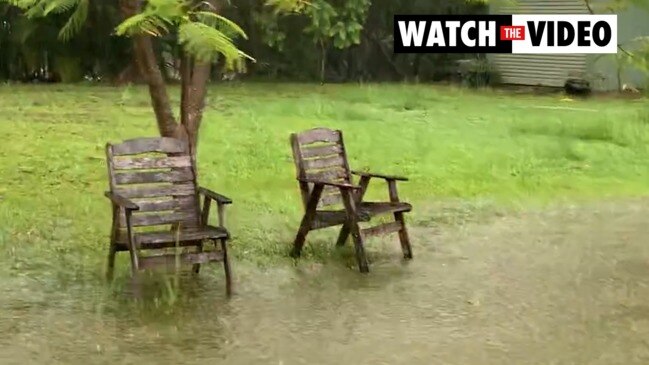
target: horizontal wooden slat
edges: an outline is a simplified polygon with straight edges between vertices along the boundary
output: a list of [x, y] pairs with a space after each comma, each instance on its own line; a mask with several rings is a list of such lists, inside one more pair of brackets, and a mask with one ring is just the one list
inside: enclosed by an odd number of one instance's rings
[[141, 200], [133, 200], [133, 202], [139, 206], [138, 212], [170, 211], [171, 210], [187, 210], [194, 209], [197, 203], [194, 196], [181, 196], [183, 197], [157, 199]]
[[[196, 241], [179, 241], [177, 245], [174, 237], [171, 236], [171, 233], [167, 233], [165, 237], [168, 238], [164, 241], [154, 242], [139, 242], [139, 248], [143, 250], [156, 249], [168, 248], [177, 247], [196, 247]], [[126, 230], [120, 230], [118, 235], [117, 242], [117, 247], [116, 247], [118, 251], [128, 251], [128, 236]]]
[[342, 148], [339, 144], [330, 145], [320, 146], [308, 148], [306, 147], [301, 149], [301, 154], [303, 158], [322, 157], [334, 155], [338, 155], [342, 153]]
[[192, 253], [184, 253], [177, 255], [164, 255], [145, 257], [141, 257], [139, 263], [139, 269], [145, 269], [160, 266], [164, 266], [173, 267], [177, 262], [182, 265], [201, 264], [217, 261], [223, 261], [223, 253], [220, 251], [210, 251], [212, 252]]
[[390, 222], [388, 223], [382, 224], [374, 227], [363, 229], [362, 232], [363, 235], [368, 236], [381, 235], [400, 231], [403, 227], [400, 222]]
[[341, 155], [336, 156], [328, 157], [325, 158], [310, 160], [304, 160], [303, 162], [305, 170], [312, 170], [325, 169], [335, 167], [339, 167], [344, 170], [345, 166], [345, 163]]
[[185, 184], [158, 186], [131, 186], [125, 185], [115, 188], [116, 193], [126, 198], [148, 198], [168, 196], [180, 196], [195, 195], [195, 185], [192, 183], [183, 183]]
[[120, 185], [129, 184], [150, 183], [171, 182], [183, 182], [192, 181], [194, 177], [191, 168], [178, 168], [170, 171], [151, 171], [143, 172], [139, 171], [115, 173], [114, 175], [116, 184]]
[[323, 190], [323, 191], [322, 195], [325, 196], [325, 195], [338, 194], [340, 193], [340, 188], [333, 186], [325, 186]]
[[[224, 228], [208, 226], [204, 228], [197, 228], [181, 229], [179, 237], [181, 241], [187, 241], [209, 239], [224, 238], [228, 237], [228, 232]], [[177, 232], [154, 232], [148, 233], [141, 233], [136, 236], [139, 243], [145, 243], [152, 244], [169, 242], [171, 241], [175, 242], [177, 236]]]
[[189, 156], [177, 156], [175, 157], [165, 157], [157, 158], [153, 157], [129, 158], [113, 159], [113, 168], [117, 170], [151, 169], [172, 168], [191, 167], [191, 160]]
[[179, 205], [178, 201], [174, 199], [169, 198], [167, 199], [160, 200], [138, 201], [134, 202], [141, 208], [137, 212], [143, 212], [166, 211], [170, 211], [178, 209]]
[[374, 202], [362, 202], [358, 210], [365, 212], [371, 216], [375, 216], [389, 213], [400, 212], [407, 212], [411, 211], [412, 207], [409, 203], [401, 202], [392, 202], [388, 203]]
[[[140, 232], [135, 233], [135, 238], [140, 245], [140, 248], [146, 249], [150, 249], [167, 247], [171, 247], [175, 246], [177, 237], [180, 239], [179, 246], [195, 245], [194, 241], [208, 239], [216, 239], [229, 237], [228, 231], [223, 228], [209, 226], [207, 227], [181, 227], [180, 233], [180, 237], [177, 236], [177, 232], [170, 231]], [[127, 233], [125, 229], [121, 229], [116, 240], [122, 245], [121, 249], [124, 249], [128, 241]]]
[[[311, 225], [311, 229], [320, 229], [342, 224], [346, 221], [346, 214], [345, 210], [318, 210], [315, 218]], [[361, 222], [366, 222], [370, 221], [371, 217], [367, 214], [359, 210], [358, 215], [358, 220]]]
[[340, 182], [349, 183], [349, 176], [347, 172], [343, 169], [329, 169], [331, 170], [316, 171], [306, 172], [305, 174], [307, 179], [313, 179], [330, 182]]
[[317, 128], [298, 134], [297, 138], [300, 145], [306, 145], [311, 144], [317, 142], [340, 142], [340, 132], [332, 130], [323, 128]]
[[334, 193], [326, 195], [323, 195], [320, 200], [319, 205], [320, 207], [324, 207], [333, 205], [338, 204], [342, 202], [342, 197], [339, 192], [338, 193]]
[[[181, 222], [190, 222], [194, 226], [198, 215], [195, 212], [181, 211], [180, 212], [158, 213], [134, 213], [131, 218], [131, 222], [133, 227], [155, 226], [160, 225], [164, 225]], [[120, 226], [126, 226], [126, 220], [124, 214], [120, 218]]]
[[153, 152], [166, 153], [183, 153], [187, 151], [187, 144], [182, 140], [160, 137], [162, 138], [144, 138], [129, 140], [123, 142], [112, 146], [112, 151], [114, 155], [119, 156]]
[[311, 224], [311, 229], [320, 229], [338, 225], [343, 224], [346, 220], [346, 214], [344, 210], [328, 211], [324, 211], [322, 210], [317, 212], [314, 220]]

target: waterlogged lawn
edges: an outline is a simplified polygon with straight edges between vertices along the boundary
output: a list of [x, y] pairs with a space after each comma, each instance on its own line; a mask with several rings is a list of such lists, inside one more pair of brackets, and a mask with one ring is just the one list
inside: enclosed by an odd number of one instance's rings
[[[233, 248], [237, 260], [247, 259], [260, 264], [284, 260], [302, 213], [288, 139], [291, 132], [320, 126], [343, 129], [352, 168], [410, 176], [410, 182], [399, 185], [402, 198], [416, 204], [410, 220], [413, 225], [435, 225], [455, 222], [483, 210], [546, 204], [564, 200], [585, 200], [642, 196], [649, 193], [649, 120], [644, 101], [613, 100], [561, 101], [561, 96], [515, 96], [492, 92], [474, 92], [428, 86], [376, 85], [351, 85], [339, 86], [250, 84], [216, 86], [211, 88], [199, 145], [199, 183], [233, 198], [235, 203], [228, 212], [228, 226], [234, 235]], [[106, 256], [111, 207], [102, 194], [107, 187], [104, 147], [107, 142], [145, 136], [155, 136], [157, 132], [145, 87], [50, 86], [4, 86], [0, 87], [0, 257], [0, 270], [40, 272], [63, 266], [67, 274], [100, 273]], [[322, 260], [332, 253], [335, 229], [310, 235], [305, 255]], [[385, 183], [376, 181], [369, 191], [369, 198], [387, 197]], [[120, 270], [127, 272], [126, 254], [121, 256]], [[414, 245], [426, 245], [421, 239]]]

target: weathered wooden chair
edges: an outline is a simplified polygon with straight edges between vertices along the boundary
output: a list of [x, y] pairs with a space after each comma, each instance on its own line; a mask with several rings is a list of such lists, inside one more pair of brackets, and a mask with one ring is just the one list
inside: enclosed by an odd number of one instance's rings
[[[323, 128], [318, 128], [291, 135], [291, 141], [295, 165], [305, 211], [302, 221], [294, 242], [294, 246], [291, 256], [299, 258], [307, 235], [310, 231], [342, 225], [337, 244], [343, 246], [351, 233], [355, 246], [356, 256], [360, 271], [364, 273], [370, 272], [364, 248], [364, 237], [398, 232], [404, 257], [412, 260], [412, 251], [403, 214], [412, 210], [412, 205], [398, 200], [396, 181], [408, 181], [404, 177], [375, 174], [364, 172], [350, 171], [344, 144], [342, 132]], [[389, 202], [364, 202], [363, 198], [372, 177], [387, 180], [389, 194]], [[395, 221], [369, 228], [361, 229], [358, 222], [369, 222], [373, 217], [392, 213]], [[338, 205], [342, 202], [344, 209], [330, 210], [320, 210], [318, 209]], [[360, 177], [359, 185], [353, 185], [352, 174]]]
[[[116, 252], [129, 251], [132, 271], [135, 275], [140, 270], [162, 265], [191, 264], [195, 273], [199, 272], [201, 263], [222, 262], [224, 267], [227, 293], [231, 294], [231, 273], [226, 244], [230, 236], [224, 225], [224, 206], [233, 203], [229, 198], [198, 186], [192, 157], [188, 153], [187, 144], [181, 140], [169, 138], [143, 138], [130, 140], [117, 144], [107, 144], [106, 149], [110, 190], [105, 193], [112, 203], [113, 213], [107, 275], [112, 278]], [[209, 226], [208, 221], [212, 200], [218, 205], [218, 226]], [[215, 245], [213, 250], [203, 250], [203, 241], [210, 241]], [[185, 252], [169, 254], [163, 251], [178, 246]], [[200, 202], [201, 195], [204, 199], [202, 208]], [[154, 255], [144, 255], [145, 251]], [[220, 250], [216, 245], [220, 241]]]

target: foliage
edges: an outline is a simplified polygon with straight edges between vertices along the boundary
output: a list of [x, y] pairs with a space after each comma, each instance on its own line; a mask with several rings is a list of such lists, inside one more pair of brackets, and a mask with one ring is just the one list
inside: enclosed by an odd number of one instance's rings
[[[620, 70], [628, 66], [638, 69], [649, 75], [649, 35], [644, 35], [635, 38], [626, 44], [618, 44], [618, 52], [615, 56], [616, 61]], [[649, 0], [611, 0], [600, 2], [593, 2], [593, 0], [583, 0], [590, 13], [616, 13], [627, 10], [631, 7], [637, 8], [641, 11], [649, 12]]]
[[265, 5], [273, 9], [275, 14], [295, 13], [299, 13], [303, 11], [306, 7], [310, 5], [310, 0], [266, 0]]
[[[169, 33], [170, 31], [177, 30], [178, 42], [189, 52], [202, 61], [213, 60], [218, 54], [222, 54], [229, 68], [241, 68], [244, 59], [253, 59], [239, 50], [234, 44], [234, 39], [238, 36], [246, 38], [245, 32], [236, 24], [224, 17], [211, 11], [209, 3], [189, 0], [149, 0], [142, 12], [127, 19], [117, 26], [116, 35], [123, 35], [146, 34], [159, 37]], [[30, 19], [42, 18], [50, 15], [70, 13], [66, 22], [59, 32], [59, 39], [66, 41], [70, 39], [79, 32], [88, 16], [89, 0], [0, 0], [24, 10], [24, 14]], [[274, 2], [284, 10], [296, 8], [295, 0], [282, 0]]]
[[[145, 33], [156, 36], [160, 36], [169, 31], [168, 27], [174, 25], [180, 27], [186, 26], [188, 23], [199, 22], [210, 26], [210, 28], [201, 28], [188, 31], [190, 36], [196, 34], [192, 32], [210, 33], [202, 36], [205, 48], [212, 49], [223, 49], [231, 56], [235, 57], [231, 47], [231, 39], [235, 34], [245, 37], [245, 33], [235, 24], [227, 19], [209, 11], [200, 10], [204, 7], [210, 8], [209, 3], [187, 0], [148, 0], [143, 12], [126, 20], [117, 27], [116, 31], [118, 35], [141, 33]], [[27, 17], [31, 19], [46, 17], [50, 15], [70, 13], [68, 20], [58, 33], [61, 40], [68, 40], [77, 34], [87, 19], [90, 0], [0, 0], [23, 9]], [[230, 36], [225, 36], [225, 32]]]
[[[247, 68], [249, 77], [282, 78], [294, 80], [312, 80], [322, 77], [322, 71], [326, 72], [327, 80], [369, 80], [384, 81], [409, 79], [415, 76], [422, 80], [442, 80], [452, 75], [454, 61], [465, 55], [392, 55], [392, 16], [396, 13], [474, 13], [483, 11], [479, 1], [411, 0], [318, 0], [314, 1], [294, 0], [221, 0], [218, 15], [239, 25], [248, 38], [222, 20], [202, 13], [213, 10], [203, 5], [212, 1], [190, 3], [204, 6], [198, 9], [188, 6], [175, 10], [176, 0], [158, 1], [159, 7], [156, 11], [172, 11], [176, 24], [141, 16], [140, 21], [148, 21], [141, 30], [147, 30], [159, 35], [156, 50], [160, 59], [164, 59], [166, 75], [177, 79], [180, 49], [187, 47], [207, 58], [213, 57], [216, 49], [226, 49], [234, 67], [249, 55], [258, 60]], [[8, 34], [0, 34], [3, 50], [0, 56], [0, 78], [22, 79], [27, 73], [49, 66], [51, 71], [58, 72], [54, 60], [58, 57], [79, 57], [83, 75], [95, 75], [108, 80], [121, 79], [131, 59], [130, 42], [126, 37], [114, 37], [114, 28], [123, 21], [116, 1], [82, 0], [0, 0], [0, 15], [10, 2], [32, 10], [31, 14], [48, 12], [46, 17], [34, 15], [27, 17], [10, 9], [6, 21], [16, 38], [31, 35], [31, 42], [8, 39]], [[187, 22], [187, 15], [192, 25], [182, 31], [184, 43], [179, 44], [179, 24]], [[34, 62], [26, 63], [27, 54], [34, 54]], [[324, 61], [324, 70], [313, 66]], [[236, 53], [230, 44], [235, 45], [243, 53]], [[84, 10], [79, 4], [87, 4], [87, 15]], [[56, 42], [56, 33], [65, 42]], [[22, 27], [21, 22], [30, 23]]]
[[87, 18], [90, 0], [0, 0], [22, 9], [25, 10], [25, 15], [31, 19], [45, 17], [49, 15], [71, 13], [64, 25], [60, 30], [58, 34], [60, 39], [66, 41], [79, 32]]
[[459, 62], [459, 74], [462, 84], [474, 88], [479, 88], [497, 84], [499, 81], [499, 75], [496, 69], [487, 58], [481, 56], [481, 58], [462, 60]]
[[[409, 71], [417, 67], [424, 78], [442, 78], [447, 65], [451, 64], [455, 56], [424, 55], [421, 65], [414, 64], [412, 55], [391, 56], [391, 14], [415, 12], [444, 13], [450, 10], [448, 2], [439, 0], [373, 0], [370, 7], [368, 0], [340, 1], [269, 0], [263, 1], [237, 0], [224, 1], [217, 14], [224, 19], [205, 14], [213, 9], [206, 8], [174, 7], [179, 2], [174, 0], [157, 1], [158, 8], [149, 11], [171, 12], [172, 23], [149, 16], [140, 16], [129, 21], [134, 27], [139, 20], [141, 29], [160, 36], [156, 51], [165, 61], [164, 69], [168, 77], [177, 78], [179, 50], [186, 47], [206, 58], [213, 58], [216, 49], [224, 49], [230, 56], [231, 66], [240, 65], [246, 54], [259, 61], [248, 68], [248, 75], [262, 77], [283, 77], [310, 81], [322, 75], [312, 66], [324, 60], [327, 77], [349, 80], [361, 78], [379, 80], [399, 79], [416, 71]], [[3, 51], [0, 55], [0, 78], [21, 79], [30, 73], [49, 67], [50, 71], [58, 73], [56, 58], [78, 57], [82, 75], [112, 79], [121, 78], [131, 58], [130, 41], [124, 37], [115, 37], [115, 27], [123, 21], [116, 1], [82, 0], [0, 0], [0, 14], [7, 13], [3, 26], [11, 29], [0, 36]], [[464, 7], [463, 2], [453, 3], [454, 11], [469, 13], [475, 10], [471, 7]], [[178, 25], [193, 23], [179, 33]], [[9, 2], [30, 12], [18, 12]], [[228, 24], [227, 19], [239, 25], [239, 29]], [[126, 23], [119, 28], [126, 34]], [[237, 53], [233, 47], [234, 43], [242, 53]], [[328, 3], [333, 12], [326, 12]], [[251, 37], [244, 38], [240, 30]]]
[[306, 8], [304, 14], [309, 18], [310, 23], [305, 29], [306, 32], [312, 35], [315, 43], [327, 42], [331, 40], [336, 48], [343, 49], [355, 44], [359, 44], [361, 32], [365, 21], [365, 16], [370, 5], [370, 0], [349, 0], [337, 5], [325, 0], [314, 0], [310, 6]]
[[117, 35], [127, 35], [146, 34], [156, 37], [160, 37], [176, 30], [178, 35], [178, 43], [183, 46], [185, 50], [201, 61], [207, 62], [215, 59], [217, 55], [223, 54], [227, 68], [242, 68], [244, 58], [253, 59], [234, 46], [234, 37], [239, 36], [246, 38], [246, 34], [238, 25], [224, 17], [208, 10], [209, 6], [202, 2], [195, 4], [186, 0], [149, 0], [142, 12], [127, 19], [116, 27]]

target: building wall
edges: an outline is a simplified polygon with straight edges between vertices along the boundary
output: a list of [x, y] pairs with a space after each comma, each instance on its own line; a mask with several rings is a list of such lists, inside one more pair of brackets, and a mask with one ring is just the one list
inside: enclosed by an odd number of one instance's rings
[[[585, 78], [590, 81], [595, 90], [618, 90], [618, 63], [615, 55], [585, 55], [581, 54], [571, 55], [549, 55], [495, 54], [488, 56], [500, 75], [502, 84], [539, 86], [562, 87], [567, 79], [573, 77]], [[499, 14], [589, 14], [588, 8], [583, 0], [501, 0], [493, 3], [490, 8], [490, 13]], [[641, 35], [649, 35], [649, 13], [633, 8], [618, 14], [618, 40], [620, 44], [624, 44]], [[646, 75], [638, 69], [628, 68], [622, 72], [621, 84], [629, 84], [635, 87], [644, 87], [647, 81]], [[596, 12], [604, 13], [603, 7], [612, 0], [592, 0], [591, 6]]]
[[[587, 55], [559, 54], [536, 55], [518, 54], [494, 54], [489, 57], [499, 74], [501, 83], [506, 84], [540, 86], [563, 87], [567, 79], [573, 77], [583, 77], [588, 68]], [[491, 12], [497, 14], [589, 14], [588, 9], [583, 0], [521, 0], [511, 1], [503, 0], [492, 3]]]

